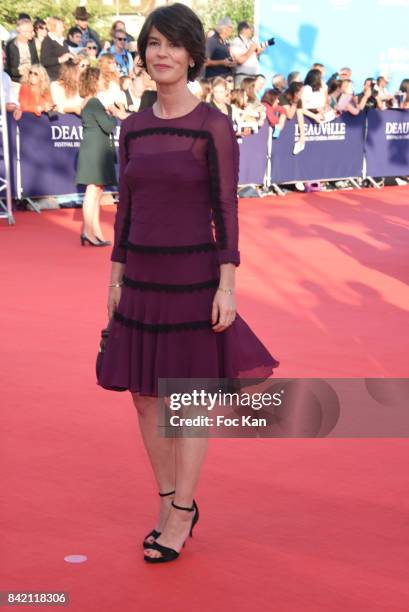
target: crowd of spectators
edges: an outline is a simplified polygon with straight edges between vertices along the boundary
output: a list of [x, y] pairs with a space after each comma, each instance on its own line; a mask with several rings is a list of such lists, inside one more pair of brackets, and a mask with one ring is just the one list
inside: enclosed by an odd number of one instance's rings
[[[201, 76], [187, 84], [197, 97], [215, 107], [231, 119], [238, 136], [243, 136], [256, 132], [266, 120], [278, 134], [286, 121], [296, 117], [303, 135], [304, 116], [318, 123], [331, 120], [342, 113], [358, 114], [366, 109], [409, 108], [409, 79], [403, 79], [399, 92], [389, 93], [386, 75], [366, 79], [360, 92], [355, 91], [351, 68], [344, 67], [326, 79], [324, 64], [314, 63], [305, 76], [298, 72], [292, 72], [287, 76], [276, 73], [269, 84], [260, 71], [259, 56], [275, 42], [273, 38], [261, 43], [254, 39], [253, 27], [245, 21], [238, 23], [236, 37], [231, 19], [226, 17], [218, 22], [213, 30], [207, 31], [206, 60]], [[97, 32], [88, 26], [90, 16], [85, 7], [77, 7], [72, 16], [72, 24], [55, 17], [32, 20], [28, 14], [21, 14], [3, 52], [5, 87], [8, 110], [13, 110], [15, 118], [19, 119], [23, 112], [40, 113], [74, 113], [80, 116], [83, 102], [79, 92], [79, 77], [88, 66], [97, 66], [101, 72], [104, 85], [97, 96], [108, 111], [114, 106], [127, 113], [135, 112], [153, 104], [156, 98], [155, 85], [145, 70], [139, 67], [137, 43], [127, 31], [124, 21], [117, 20], [113, 23], [108, 40], [102, 41]]]

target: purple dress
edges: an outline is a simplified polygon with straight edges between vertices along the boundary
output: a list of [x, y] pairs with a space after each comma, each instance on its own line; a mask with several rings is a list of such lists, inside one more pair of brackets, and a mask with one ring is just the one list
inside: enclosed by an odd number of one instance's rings
[[213, 298], [219, 283], [220, 264], [230, 262], [239, 266], [237, 200], [239, 149], [230, 120], [218, 110], [201, 101], [191, 112], [179, 118], [163, 119], [155, 116], [151, 107], [130, 116], [122, 123], [119, 144], [120, 171], [118, 208], [115, 221], [115, 238], [111, 261], [125, 263], [121, 298], [113, 319], [112, 329], [107, 342], [98, 384], [107, 389], [125, 389], [141, 395], [158, 396], [158, 378], [268, 378], [279, 364], [237, 313], [233, 324], [221, 333], [212, 331], [211, 314]]

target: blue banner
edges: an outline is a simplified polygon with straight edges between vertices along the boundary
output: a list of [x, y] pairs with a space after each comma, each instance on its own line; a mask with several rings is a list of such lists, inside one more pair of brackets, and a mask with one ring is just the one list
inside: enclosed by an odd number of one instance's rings
[[361, 176], [363, 163], [365, 114], [354, 116], [347, 113], [330, 122], [318, 124], [305, 117], [305, 149], [296, 155], [293, 154], [294, 145], [299, 139], [299, 127], [295, 119], [287, 122], [278, 139], [273, 139], [271, 171], [271, 180], [275, 183], [353, 177]]
[[364, 79], [387, 71], [392, 81], [389, 89], [394, 93], [399, 86], [402, 79], [409, 76], [409, 47], [408, 28], [409, 6], [408, 0], [313, 0], [255, 0], [255, 19], [258, 36], [261, 41], [269, 39], [273, 35], [276, 39], [276, 45], [260, 55], [261, 70], [268, 78], [267, 86], [270, 87], [271, 77], [274, 73], [283, 73], [286, 77], [290, 71], [301, 71], [303, 79], [314, 62], [321, 62], [326, 66], [326, 79], [334, 72], [345, 66], [351, 67], [353, 72], [352, 76], [356, 92], [361, 91]]
[[383, 113], [373, 110], [368, 113], [368, 132], [365, 147], [366, 165], [367, 175], [374, 177], [397, 176], [405, 176], [409, 175], [409, 110], [391, 110]]

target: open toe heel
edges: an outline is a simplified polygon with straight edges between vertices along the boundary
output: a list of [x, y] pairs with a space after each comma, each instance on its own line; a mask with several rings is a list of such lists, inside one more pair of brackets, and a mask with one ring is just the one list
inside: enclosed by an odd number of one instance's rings
[[[148, 537], [153, 537], [154, 539], [158, 538], [161, 534], [161, 532], [156, 530], [157, 529], [154, 529], [146, 535], [143, 541], [143, 546], [144, 548], [151, 547], [152, 543], [146, 541]], [[175, 490], [165, 493], [163, 493], [159, 492], [159, 496], [163, 497], [171, 495], [175, 493]]]
[[[168, 562], [174, 560], [178, 558], [180, 553], [174, 549], [169, 547], [164, 546], [155, 541], [155, 542], [147, 547], [148, 548], [159, 551], [162, 555], [159, 557], [151, 557], [144, 554], [144, 560], [149, 563], [157, 563]], [[192, 536], [194, 526], [197, 522], [199, 517], [199, 512], [198, 507], [194, 499], [191, 508], [176, 505], [172, 499], [172, 506], [178, 509], [190, 512], [195, 512], [193, 517], [191, 526], [189, 536]], [[184, 541], [183, 546], [186, 545]]]

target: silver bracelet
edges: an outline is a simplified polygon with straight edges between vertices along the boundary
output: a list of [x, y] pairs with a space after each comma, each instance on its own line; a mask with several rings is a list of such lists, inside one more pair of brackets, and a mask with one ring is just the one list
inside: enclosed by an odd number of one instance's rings
[[220, 287], [216, 290], [221, 291], [227, 293], [230, 295], [232, 295], [234, 291], [233, 289], [226, 288], [222, 288]]
[[121, 287], [123, 284], [122, 280], [121, 282], [110, 284], [107, 286], [111, 288], [112, 287]]

